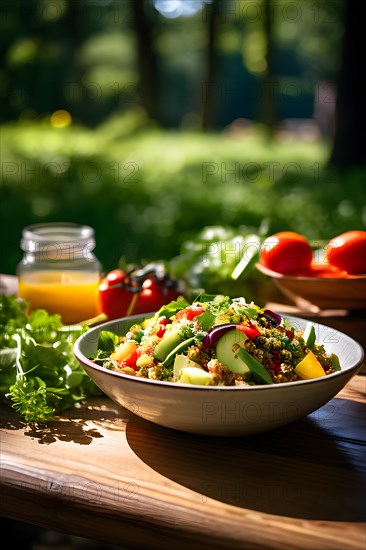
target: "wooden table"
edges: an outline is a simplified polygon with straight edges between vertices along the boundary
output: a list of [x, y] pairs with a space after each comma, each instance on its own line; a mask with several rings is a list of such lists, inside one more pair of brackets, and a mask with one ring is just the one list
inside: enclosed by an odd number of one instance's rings
[[[2, 407], [0, 417], [0, 495], [0, 515], [62, 532], [120, 545], [133, 549], [213, 549], [307, 549], [322, 550], [351, 549], [364, 550], [366, 535], [366, 418], [365, 414], [366, 376], [359, 374], [329, 403], [304, 419], [266, 433], [248, 437], [222, 438], [196, 436], [162, 428], [139, 418], [105, 398], [95, 399], [41, 428], [28, 427], [11, 409]], [[349, 325], [345, 317], [341, 323], [345, 333]]]

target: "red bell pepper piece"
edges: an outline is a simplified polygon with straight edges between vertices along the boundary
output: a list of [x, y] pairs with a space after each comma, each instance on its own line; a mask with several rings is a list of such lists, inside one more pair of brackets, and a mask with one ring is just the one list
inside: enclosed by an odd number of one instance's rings
[[249, 339], [253, 340], [260, 335], [260, 331], [255, 327], [252, 325], [237, 325], [235, 328], [240, 331], [246, 334], [246, 335]]

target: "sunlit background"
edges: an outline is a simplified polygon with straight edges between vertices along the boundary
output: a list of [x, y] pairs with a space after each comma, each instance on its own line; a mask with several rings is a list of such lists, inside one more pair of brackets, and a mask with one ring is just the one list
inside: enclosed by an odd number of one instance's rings
[[[251, 0], [18, 0], [1, 3], [0, 117], [2, 138], [1, 223], [2, 271], [13, 273], [20, 258], [19, 241], [22, 228], [29, 223], [60, 220], [91, 224], [97, 232], [97, 254], [106, 270], [114, 268], [122, 257], [136, 263], [157, 259], [172, 260], [208, 227], [217, 226], [234, 235], [265, 228], [269, 233], [287, 228], [302, 232], [311, 239], [327, 238], [346, 229], [366, 227], [364, 169], [351, 161], [345, 171], [330, 162], [335, 136], [335, 112], [343, 52], [346, 0], [327, 2]], [[346, 143], [351, 144], [353, 133], [348, 131]]]
[[212, 0], [154, 0], [154, 5], [157, 11], [167, 18], [172, 18], [172, 19], [183, 16], [188, 17], [195, 15], [202, 10], [205, 4], [210, 4]]
[[[266, 25], [265, 1], [261, 0], [218, 0], [215, 17], [211, 20], [212, 0], [145, 0], [143, 17], [146, 28], [146, 61], [154, 62], [150, 76], [155, 82], [155, 113], [160, 124], [167, 127], [199, 125], [206, 93], [214, 100], [215, 108], [210, 125], [218, 130], [238, 119], [260, 120], [260, 105], [264, 75], [268, 67], [268, 39], [271, 40], [272, 75], [270, 93], [276, 102], [276, 120], [315, 118], [324, 133], [331, 131], [326, 125], [334, 105], [335, 80], [340, 61], [343, 0], [335, 0], [323, 6], [319, 3], [282, 1], [269, 3], [270, 37]], [[140, 104], [138, 82], [141, 76], [136, 47], [136, 35], [140, 22], [130, 0], [19, 0], [13, 3], [5, 3], [2, 27], [3, 56], [0, 76], [1, 120], [32, 120], [49, 115], [52, 111], [63, 108], [70, 111], [75, 121], [94, 127], [116, 111], [128, 110]], [[215, 60], [214, 79], [208, 73], [208, 46], [214, 46]], [[322, 106], [324, 112], [318, 112], [322, 93], [326, 100]], [[209, 28], [213, 23], [215, 31], [212, 38]], [[148, 94], [154, 90], [144, 90]]]
[[[316, 243], [351, 229], [366, 229], [364, 53], [364, 25], [359, 4], [350, 0], [42, 0], [0, 0], [0, 130], [1, 142], [0, 225], [1, 273], [14, 274], [21, 257], [20, 242], [22, 229], [31, 223], [65, 221], [91, 225], [96, 231], [96, 252], [105, 273], [123, 263], [139, 265], [163, 259], [173, 276], [184, 278], [190, 288], [204, 288], [209, 292], [246, 296], [258, 303], [266, 303], [266, 278], [254, 269], [233, 280], [241, 265], [244, 246], [277, 231], [294, 230]], [[0, 518], [1, 530], [11, 532], [12, 546], [25, 550], [56, 548], [103, 550], [97, 545]]]

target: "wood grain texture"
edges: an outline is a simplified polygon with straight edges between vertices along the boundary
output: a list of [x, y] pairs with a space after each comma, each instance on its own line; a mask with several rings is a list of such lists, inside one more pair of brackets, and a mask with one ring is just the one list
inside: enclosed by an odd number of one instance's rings
[[139, 549], [235, 549], [364, 549], [366, 520], [365, 499], [366, 490], [365, 437], [365, 377], [360, 375], [353, 378], [346, 388], [326, 405], [306, 418], [279, 429], [249, 437], [221, 438], [196, 436], [165, 429], [140, 419], [107, 399], [95, 399], [86, 406], [39, 429], [26, 426], [9, 408], [1, 410], [1, 488], [0, 515], [73, 534]]

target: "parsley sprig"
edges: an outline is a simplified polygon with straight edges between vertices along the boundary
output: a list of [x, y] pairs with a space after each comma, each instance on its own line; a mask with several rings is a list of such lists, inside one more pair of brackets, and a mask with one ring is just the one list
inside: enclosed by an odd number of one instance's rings
[[0, 400], [12, 406], [27, 423], [43, 423], [53, 419], [57, 414], [89, 396], [100, 395], [100, 391], [81, 367], [73, 355], [73, 346], [78, 336], [88, 329], [83, 325], [64, 326], [59, 315], [49, 314], [44, 310], [40, 309], [29, 312], [28, 303], [13, 296], [0, 295]]

